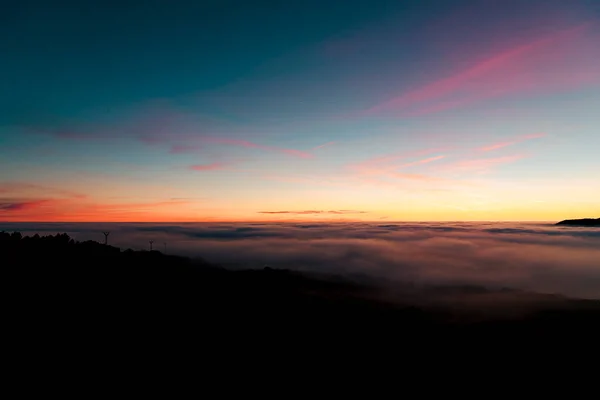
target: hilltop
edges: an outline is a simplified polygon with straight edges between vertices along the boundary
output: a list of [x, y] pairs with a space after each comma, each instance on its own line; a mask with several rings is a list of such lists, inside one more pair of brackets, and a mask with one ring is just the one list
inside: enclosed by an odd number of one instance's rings
[[584, 219], [580, 219], [564, 220], [557, 223], [555, 224], [558, 225], [579, 226], [600, 227], [600, 218], [592, 219], [594, 218], [586, 218]]

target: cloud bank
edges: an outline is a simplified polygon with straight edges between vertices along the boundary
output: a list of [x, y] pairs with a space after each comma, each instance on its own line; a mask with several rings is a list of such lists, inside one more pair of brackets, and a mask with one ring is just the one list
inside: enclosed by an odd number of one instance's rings
[[220, 224], [216, 223], [162, 224], [114, 224], [0, 223], [0, 230], [42, 234], [66, 232], [80, 240], [102, 240], [102, 231], [111, 230], [111, 244], [125, 248], [143, 249], [148, 247], [148, 240], [154, 240], [155, 247], [170, 253], [202, 258], [232, 268], [261, 268], [265, 266], [384, 279], [388, 282], [410, 282], [420, 284], [474, 284], [497, 288], [505, 287], [586, 298], [600, 298], [600, 229], [565, 227], [556, 227], [550, 224], [478, 223], [316, 223]]

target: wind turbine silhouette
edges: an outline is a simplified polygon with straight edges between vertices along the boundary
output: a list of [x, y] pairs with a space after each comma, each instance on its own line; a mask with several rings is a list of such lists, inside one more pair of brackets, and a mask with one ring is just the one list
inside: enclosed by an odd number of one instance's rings
[[150, 247], [150, 251], [154, 250], [153, 249], [153, 245], [154, 241], [152, 240], [149, 241]]
[[108, 237], [110, 233], [109, 231], [107, 232], [101, 232], [103, 233], [105, 237], [105, 241], [104, 244], [107, 245], [108, 241]]

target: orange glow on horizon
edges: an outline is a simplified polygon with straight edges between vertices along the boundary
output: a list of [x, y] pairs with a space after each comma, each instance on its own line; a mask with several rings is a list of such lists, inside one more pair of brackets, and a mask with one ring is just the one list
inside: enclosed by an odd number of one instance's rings
[[259, 211], [249, 211], [228, 212], [215, 210], [211, 213], [202, 210], [196, 205], [185, 203], [166, 203], [147, 204], [142, 207], [138, 205], [127, 206], [123, 205], [96, 205], [73, 207], [66, 207], [64, 211], [59, 211], [56, 207], [62, 208], [66, 203], [59, 201], [40, 203], [36, 209], [26, 209], [9, 212], [3, 211], [0, 215], [0, 222], [176, 222], [180, 223], [193, 222], [340, 222], [424, 221], [557, 221], [574, 218], [597, 218], [600, 214], [599, 206], [592, 204], [582, 205], [575, 210], [569, 207], [555, 208], [539, 203], [538, 208], [512, 207], [497, 208], [448, 206], [435, 209], [424, 207], [401, 211], [390, 208], [384, 208], [373, 210], [365, 210], [358, 213], [345, 213], [332, 210], [295, 210], [274, 212], [270, 215]]

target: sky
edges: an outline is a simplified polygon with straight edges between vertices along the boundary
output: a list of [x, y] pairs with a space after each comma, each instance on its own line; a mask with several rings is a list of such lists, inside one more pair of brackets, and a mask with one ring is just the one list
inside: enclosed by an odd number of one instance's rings
[[0, 22], [0, 221], [94, 222], [99, 221], [379, 221], [549, 221], [600, 216], [600, 1], [593, 0], [365, 1], [360, 0], [246, 1], [119, 1], [53, 2], [23, 0], [4, 7]]

